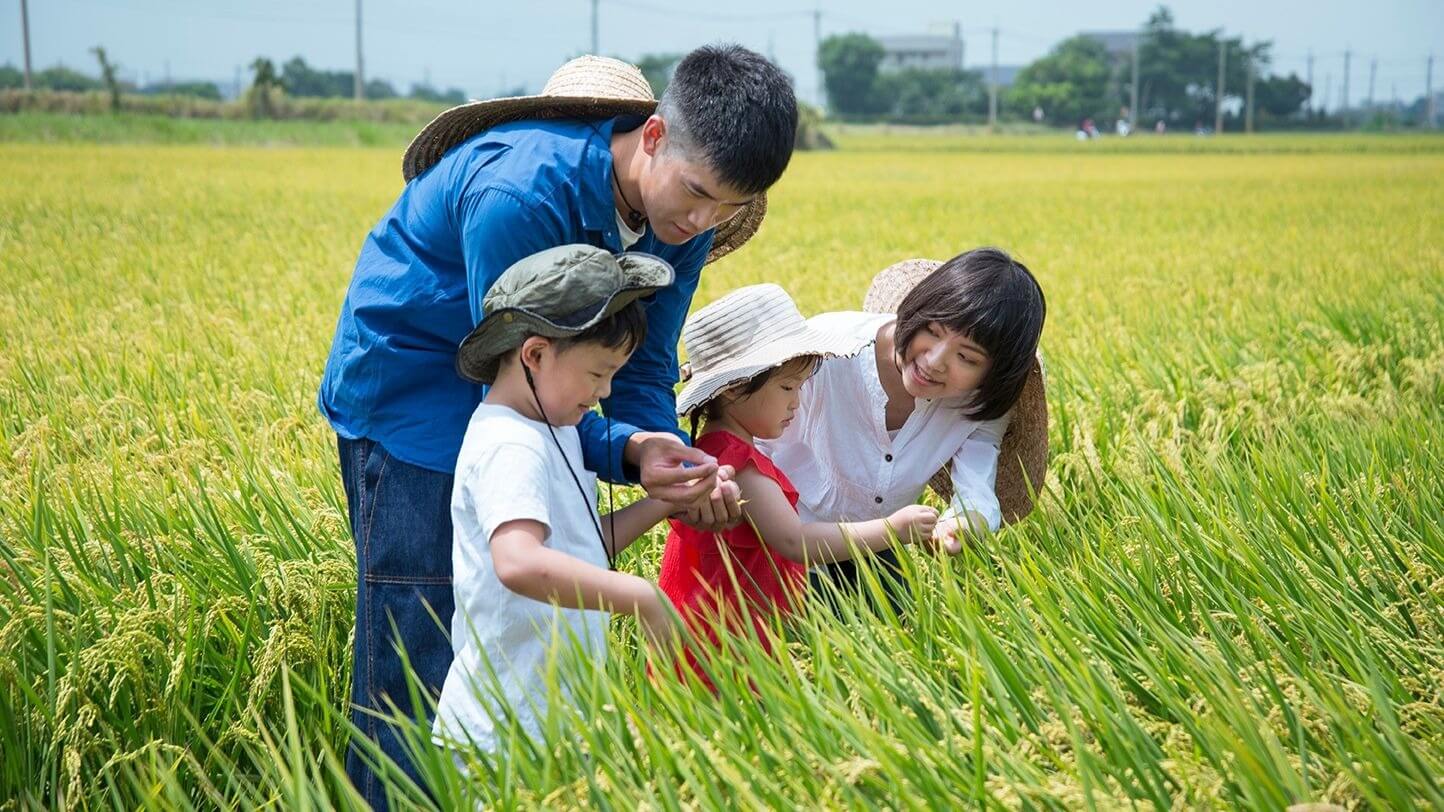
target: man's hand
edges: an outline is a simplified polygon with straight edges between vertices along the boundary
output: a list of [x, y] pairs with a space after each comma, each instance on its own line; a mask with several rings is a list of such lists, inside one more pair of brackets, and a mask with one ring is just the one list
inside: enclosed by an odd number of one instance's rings
[[629, 439], [625, 457], [639, 467], [641, 484], [650, 497], [688, 508], [707, 500], [716, 487], [718, 466], [715, 459], [701, 450], [689, 447], [673, 434], [661, 432], [638, 432]]
[[740, 490], [734, 478], [735, 474], [732, 466], [722, 466], [717, 473], [717, 484], [706, 499], [693, 506], [684, 508], [673, 514], [673, 517], [692, 527], [705, 532], [715, 532], [732, 528], [742, 521]]

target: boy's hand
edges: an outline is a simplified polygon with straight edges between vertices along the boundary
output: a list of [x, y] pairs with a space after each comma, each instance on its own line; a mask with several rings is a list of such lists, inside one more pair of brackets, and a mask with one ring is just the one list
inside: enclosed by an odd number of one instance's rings
[[932, 507], [921, 505], [910, 505], [900, 509], [889, 516], [887, 521], [903, 543], [918, 543], [931, 538], [938, 521], [938, 511]]

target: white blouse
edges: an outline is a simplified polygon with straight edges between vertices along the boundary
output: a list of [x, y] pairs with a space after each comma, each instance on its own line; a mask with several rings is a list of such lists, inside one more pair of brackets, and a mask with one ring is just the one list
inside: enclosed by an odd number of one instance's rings
[[994, 530], [1001, 524], [1001, 512], [994, 489], [999, 450], [1009, 417], [977, 422], [962, 415], [959, 399], [919, 400], [901, 428], [890, 438], [884, 422], [887, 399], [877, 372], [874, 347], [877, 330], [896, 316], [855, 312], [837, 312], [816, 316], [815, 326], [866, 337], [870, 344], [857, 356], [828, 359], [803, 387], [798, 412], [780, 439], [758, 440], [757, 444], [789, 478], [800, 494], [797, 507], [803, 522], [859, 521], [884, 517], [918, 499], [932, 475], [951, 461], [954, 495], [945, 520], [967, 509], [982, 515]]

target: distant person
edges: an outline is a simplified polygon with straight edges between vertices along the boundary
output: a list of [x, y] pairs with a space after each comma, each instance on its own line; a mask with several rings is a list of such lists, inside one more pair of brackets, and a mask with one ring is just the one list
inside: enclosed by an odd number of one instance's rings
[[1156, 135], [1162, 135], [1166, 134], [1166, 124], [1163, 119], [1159, 119], [1156, 123], [1154, 129]]
[[1032, 112], [1032, 118], [1035, 124], [1042, 124], [1044, 120], [1045, 116], [1043, 108], [1040, 106], [1035, 105]]
[[1130, 111], [1126, 105], [1120, 108], [1118, 119], [1115, 124], [1115, 130], [1118, 136], [1122, 137], [1126, 137], [1130, 135], [1132, 130], [1131, 124], [1129, 123]]
[[[765, 209], [764, 193], [779, 179], [792, 156], [798, 113], [791, 81], [773, 62], [738, 45], [699, 47], [681, 60], [659, 104], [638, 68], [616, 60], [585, 55], [559, 68], [540, 95], [475, 102], [446, 110], [414, 139], [402, 162], [406, 188], [364, 240], [341, 312], [317, 401], [335, 431], [357, 561], [357, 609], [352, 696], [354, 724], [405, 770], [415, 771], [393, 729], [373, 714], [395, 704], [403, 714], [426, 716], [429, 698], [415, 708], [397, 645], [402, 644], [425, 693], [436, 696], [452, 663], [452, 479], [465, 432], [484, 390], [455, 372], [457, 344], [484, 320], [484, 299], [498, 276], [523, 257], [564, 244], [588, 244], [615, 254], [631, 251], [654, 255], [674, 268], [675, 278], [646, 301], [647, 337], [615, 375], [611, 396], [600, 403], [610, 422], [591, 412], [582, 416], [576, 428], [585, 467], [611, 482], [640, 483], [649, 496], [686, 507], [683, 515], [697, 527], [718, 531], [740, 520], [735, 488], [710, 454], [689, 447], [675, 420], [676, 342], [704, 265], [736, 249], [754, 233]], [[367, 804], [385, 808], [385, 790], [353, 742], [346, 769]]]

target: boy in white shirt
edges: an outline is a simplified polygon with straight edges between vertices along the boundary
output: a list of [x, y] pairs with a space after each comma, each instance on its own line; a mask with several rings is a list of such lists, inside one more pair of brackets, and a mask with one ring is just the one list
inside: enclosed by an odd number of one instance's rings
[[457, 370], [463, 377], [490, 387], [468, 424], [457, 465], [452, 501], [455, 616], [451, 628], [454, 657], [440, 696], [433, 735], [442, 744], [468, 744], [490, 752], [502, 748], [510, 716], [527, 735], [536, 735], [546, 714], [545, 672], [557, 646], [576, 644], [596, 662], [604, 659], [610, 611], [636, 615], [648, 639], [665, 645], [676, 633], [674, 609], [652, 583], [613, 568], [614, 555], [677, 508], [649, 497], [603, 517], [597, 513], [595, 475], [584, 469], [576, 423], [609, 393], [611, 378], [645, 337], [646, 321], [640, 298], [672, 282], [673, 270], [665, 261], [643, 254], [618, 255], [583, 244], [545, 250], [519, 261], [498, 278], [484, 299], [482, 321], [458, 348]]

